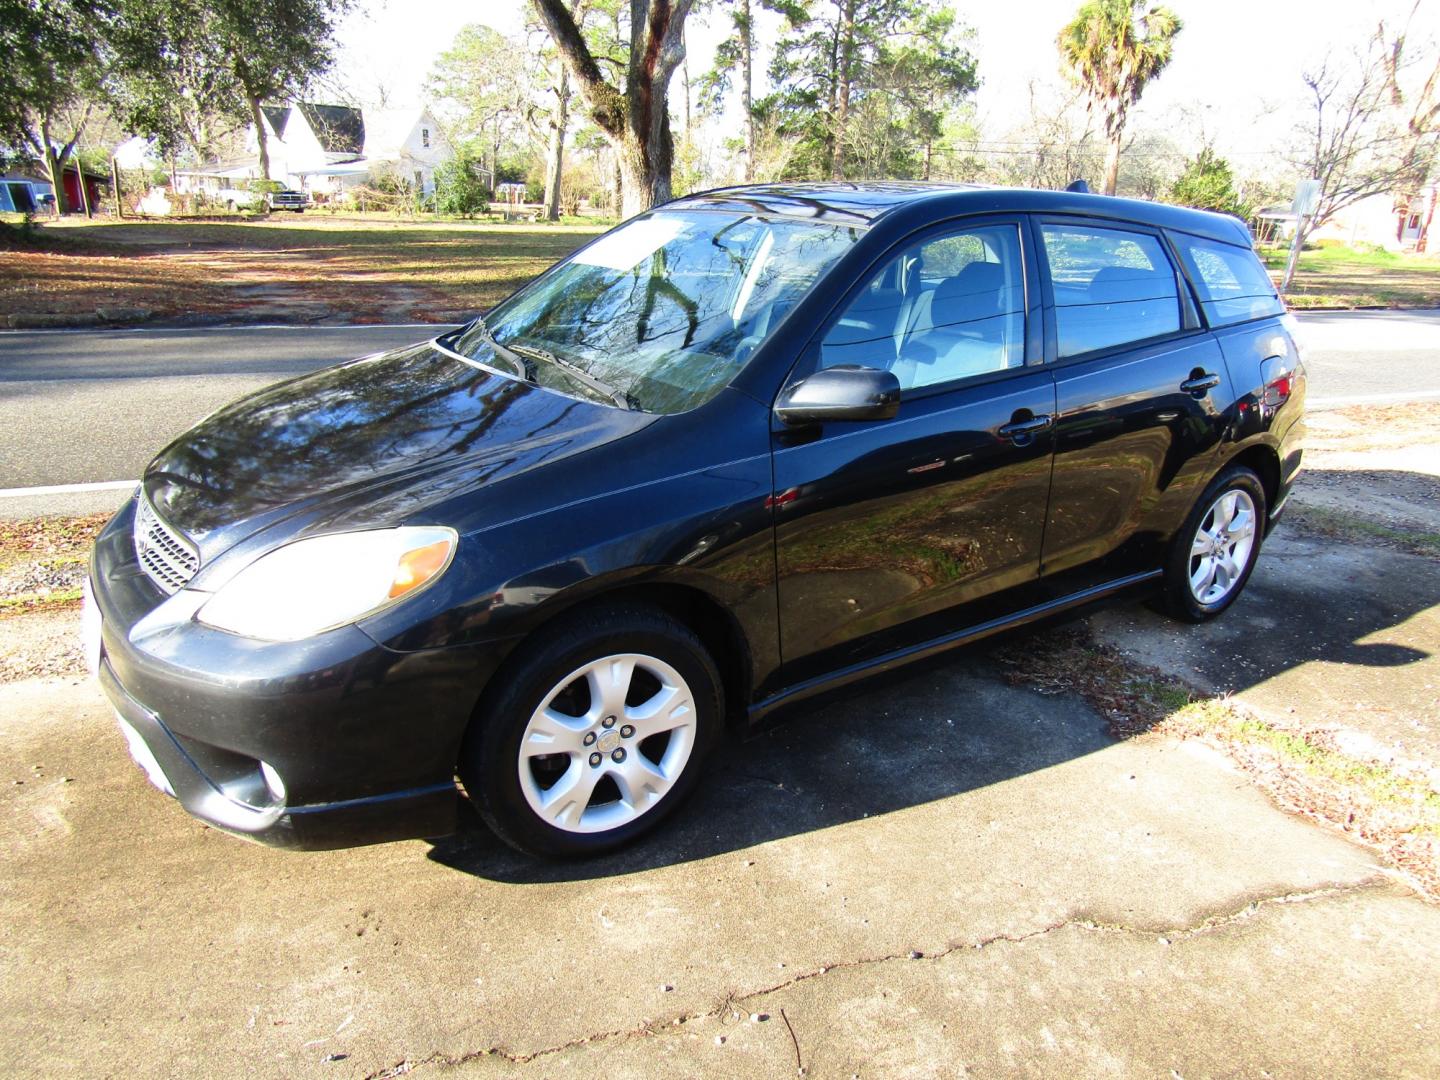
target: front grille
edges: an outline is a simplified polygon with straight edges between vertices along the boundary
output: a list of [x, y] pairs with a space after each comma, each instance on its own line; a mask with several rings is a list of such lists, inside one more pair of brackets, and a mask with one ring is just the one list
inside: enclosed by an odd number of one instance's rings
[[134, 524], [134, 538], [136, 554], [141, 566], [152, 581], [167, 594], [173, 594], [183, 588], [199, 569], [200, 561], [198, 552], [183, 535], [166, 524], [157, 514], [142, 491], [138, 496]]

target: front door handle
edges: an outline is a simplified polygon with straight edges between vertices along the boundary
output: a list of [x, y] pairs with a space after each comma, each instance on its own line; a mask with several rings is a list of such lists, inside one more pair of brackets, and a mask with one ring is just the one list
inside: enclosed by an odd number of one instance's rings
[[1218, 374], [1201, 371], [1180, 384], [1180, 389], [1185, 392], [1197, 396], [1202, 396], [1211, 389], [1219, 385], [1221, 380]]
[[1028, 419], [1012, 421], [1000, 427], [997, 432], [1000, 437], [1015, 440], [1025, 439], [1051, 427], [1054, 422], [1054, 416], [1050, 414], [1041, 414]]

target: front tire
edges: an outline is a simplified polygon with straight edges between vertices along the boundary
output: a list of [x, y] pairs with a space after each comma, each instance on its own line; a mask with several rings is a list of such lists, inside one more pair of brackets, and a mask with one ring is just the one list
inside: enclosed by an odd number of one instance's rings
[[1234, 603], [1246, 585], [1259, 555], [1267, 511], [1266, 494], [1261, 480], [1251, 469], [1236, 464], [1223, 470], [1208, 487], [1175, 537], [1165, 570], [1164, 595], [1166, 609], [1179, 620], [1198, 623], [1216, 617]]
[[462, 746], [459, 771], [465, 790], [487, 824], [505, 843], [535, 856], [564, 857], [598, 854], [628, 843], [659, 824], [692, 792], [723, 715], [723, 689], [715, 664], [696, 635], [666, 613], [644, 605], [626, 604], [586, 610], [567, 618], [510, 661], [494, 692], [487, 694]]

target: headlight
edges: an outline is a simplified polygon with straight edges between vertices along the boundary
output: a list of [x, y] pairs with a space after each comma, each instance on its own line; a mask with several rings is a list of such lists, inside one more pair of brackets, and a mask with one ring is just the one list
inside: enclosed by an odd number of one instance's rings
[[452, 560], [458, 541], [454, 529], [424, 526], [326, 535], [300, 540], [266, 554], [232, 578], [199, 611], [196, 617], [207, 625], [239, 635], [271, 641], [294, 641], [356, 621], [415, 593], [440, 576]]

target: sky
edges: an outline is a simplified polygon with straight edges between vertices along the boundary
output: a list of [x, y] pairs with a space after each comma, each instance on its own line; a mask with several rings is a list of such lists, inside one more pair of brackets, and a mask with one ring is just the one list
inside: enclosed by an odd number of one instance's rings
[[[1208, 139], [1243, 172], [1263, 167], [1267, 156], [1278, 153], [1305, 113], [1301, 73], [1329, 55], [1341, 62], [1373, 32], [1378, 17], [1403, 24], [1416, 0], [1169, 0], [1169, 6], [1185, 21], [1171, 65], [1150, 87], [1132, 117], [1133, 126], [1162, 128], [1188, 149]], [[435, 59], [466, 23], [483, 22], [509, 34], [524, 25], [524, 0], [431, 0], [422, 6], [411, 0], [363, 0], [341, 27], [339, 77], [361, 104], [378, 104], [382, 94], [389, 105], [399, 107], [422, 103], [424, 79]], [[1031, 82], [1061, 87], [1053, 36], [1079, 6], [1079, 0], [952, 0], [961, 21], [974, 29], [972, 45], [982, 82], [974, 103], [986, 141], [999, 138], [1028, 113]], [[693, 15], [687, 27], [691, 78], [707, 69], [726, 20], [723, 7], [707, 21]], [[1414, 36], [1436, 41], [1440, 0], [1419, 0]], [[761, 19], [757, 37], [773, 40], [775, 20]]]

